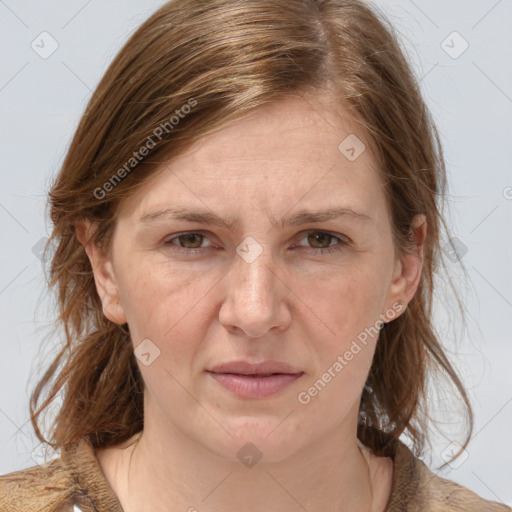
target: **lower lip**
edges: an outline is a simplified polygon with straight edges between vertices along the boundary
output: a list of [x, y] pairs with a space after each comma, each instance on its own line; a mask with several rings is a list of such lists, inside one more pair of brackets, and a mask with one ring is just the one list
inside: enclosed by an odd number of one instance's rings
[[255, 377], [243, 375], [224, 373], [215, 373], [209, 372], [212, 377], [224, 387], [240, 397], [249, 398], [258, 398], [267, 397], [282, 391], [303, 375], [303, 373], [291, 374], [277, 374], [269, 376]]

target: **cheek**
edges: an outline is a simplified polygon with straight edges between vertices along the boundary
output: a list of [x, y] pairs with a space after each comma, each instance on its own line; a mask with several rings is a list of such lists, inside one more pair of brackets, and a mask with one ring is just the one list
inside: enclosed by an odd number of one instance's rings
[[120, 293], [121, 301], [127, 317], [133, 341], [135, 345], [147, 337], [161, 347], [170, 343], [177, 347], [190, 346], [190, 341], [186, 344], [180, 340], [196, 338], [197, 330], [201, 328], [201, 323], [195, 321], [207, 304], [207, 296], [214, 291], [215, 283], [222, 277], [213, 271], [206, 272], [198, 267], [194, 271], [190, 266], [186, 269], [157, 262], [148, 261], [133, 260], [122, 269], [123, 278], [120, 284]]
[[324, 334], [320, 336], [312, 330], [309, 335], [314, 342], [312, 358], [316, 360], [316, 373], [307, 380], [297, 396], [298, 402], [304, 406], [306, 411], [313, 416], [320, 415], [333, 421], [337, 421], [350, 410], [357, 410], [361, 394], [370, 369], [381, 325], [375, 325], [381, 312], [382, 296], [382, 287], [376, 286], [374, 281], [367, 272], [360, 272], [353, 270], [350, 275], [329, 280], [310, 298], [315, 313], [329, 329], [323, 329]]
[[[387, 287], [381, 270], [377, 264], [367, 264], [352, 267], [318, 284], [313, 294], [310, 293], [308, 302], [312, 305], [312, 311], [321, 321], [323, 334], [315, 337], [315, 350], [318, 361], [319, 375], [314, 376], [329, 384], [330, 392], [325, 393], [325, 399], [332, 393], [347, 400], [354, 398], [361, 391], [370, 368], [381, 325], [379, 321], [383, 312], [382, 308], [385, 301]], [[331, 398], [335, 400], [340, 399], [333, 395]], [[310, 336], [314, 336], [315, 332], [311, 331]]]
[[355, 336], [362, 330], [374, 324], [382, 312], [382, 308], [387, 294], [387, 284], [378, 266], [366, 265], [361, 265], [345, 269], [337, 275], [331, 276], [319, 285], [310, 300], [319, 316], [326, 318], [326, 322], [337, 339], [347, 340]]

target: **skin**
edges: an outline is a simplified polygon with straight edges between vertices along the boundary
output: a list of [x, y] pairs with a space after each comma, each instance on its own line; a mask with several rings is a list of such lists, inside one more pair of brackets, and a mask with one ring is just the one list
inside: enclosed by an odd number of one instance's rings
[[[391, 490], [392, 462], [358, 446], [356, 431], [359, 403], [378, 338], [372, 338], [308, 404], [299, 403], [298, 394], [313, 385], [349, 348], [358, 335], [384, 317], [397, 318], [396, 304], [402, 304], [402, 312], [414, 295], [420, 280], [426, 224], [423, 215], [413, 220], [417, 254], [397, 257], [382, 182], [368, 144], [357, 160], [349, 161], [337, 147], [351, 133], [365, 141], [358, 127], [346, 114], [336, 116], [336, 107], [328, 95], [292, 96], [255, 110], [250, 116], [196, 142], [186, 153], [168, 163], [139, 190], [122, 203], [109, 251], [86, 241], [95, 227], [83, 221], [78, 234], [89, 255], [104, 313], [113, 323], [128, 323], [134, 348], [148, 338], [161, 352], [148, 367], [137, 360], [144, 382], [144, 433], [120, 445], [95, 450], [100, 466], [126, 512], [157, 511], [285, 511], [383, 511]], [[266, 398], [250, 399], [237, 397], [214, 381], [205, 370], [217, 364], [240, 359], [256, 362], [272, 359], [291, 364], [305, 373], [284, 391]], [[149, 223], [141, 223], [140, 217], [177, 204], [191, 210], [204, 209], [239, 222], [231, 229], [162, 216]], [[282, 227], [277, 221], [301, 209], [320, 210], [330, 207], [346, 207], [369, 215], [370, 221], [348, 215], [321, 222]], [[263, 252], [249, 264], [235, 250], [249, 235], [255, 239]], [[263, 456], [252, 468], [241, 463], [236, 454], [247, 442], [252, 442]], [[195, 238], [177, 237], [185, 232], [199, 233]], [[330, 247], [338, 251], [322, 254], [318, 249]], [[194, 254], [194, 248], [204, 248], [204, 254]]]

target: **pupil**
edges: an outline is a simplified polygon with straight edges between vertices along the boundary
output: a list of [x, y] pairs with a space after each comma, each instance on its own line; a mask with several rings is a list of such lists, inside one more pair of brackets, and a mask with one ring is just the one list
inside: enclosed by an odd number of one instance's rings
[[[199, 247], [201, 244], [200, 236], [199, 236], [196, 234], [186, 234], [188, 235], [183, 235], [187, 242], [185, 243], [190, 243], [194, 246], [194, 242], [193, 241], [195, 237], [199, 243]], [[195, 248], [197, 247], [192, 247]]]
[[[322, 233], [317, 233], [315, 234], [311, 234], [310, 237], [314, 237], [312, 238], [316, 241], [313, 244], [318, 242], [318, 238], [320, 238], [320, 245], [322, 245], [322, 238], [324, 237], [328, 237], [329, 235]], [[311, 241], [310, 242], [311, 244]]]

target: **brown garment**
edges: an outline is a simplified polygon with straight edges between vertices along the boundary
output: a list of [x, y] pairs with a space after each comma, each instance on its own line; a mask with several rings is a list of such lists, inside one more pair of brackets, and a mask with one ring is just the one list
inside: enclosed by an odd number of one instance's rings
[[[0, 476], [0, 512], [123, 512], [120, 503], [106, 479], [95, 456], [93, 447], [86, 438], [69, 445], [61, 450], [60, 457], [38, 466]], [[391, 494], [384, 512], [512, 512], [512, 508], [494, 501], [487, 501], [468, 489], [435, 474], [399, 440], [392, 440], [386, 449], [387, 453], [393, 460], [393, 481]]]

